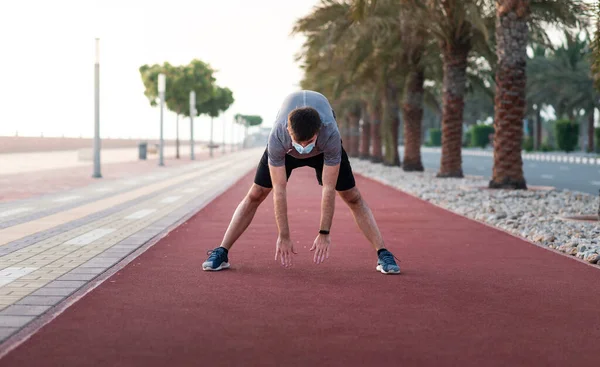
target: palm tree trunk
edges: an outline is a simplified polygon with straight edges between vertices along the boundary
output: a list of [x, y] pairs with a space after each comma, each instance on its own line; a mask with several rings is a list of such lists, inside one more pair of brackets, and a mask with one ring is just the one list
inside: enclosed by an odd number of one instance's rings
[[526, 68], [528, 32], [527, 17], [529, 12], [527, 0], [498, 0], [497, 5], [496, 31], [498, 63], [496, 75], [495, 117], [494, 122], [495, 129], [494, 140], [494, 163], [492, 179], [489, 184], [489, 188], [527, 189], [523, 171], [523, 165], [521, 153], [523, 134], [523, 120], [526, 108]]
[[349, 113], [345, 112], [340, 122], [341, 122], [340, 127], [339, 125], [340, 131], [340, 133], [342, 137], [343, 144], [346, 148], [346, 150], [350, 149], [350, 127], [349, 129], [350, 123], [350, 118]]
[[592, 109], [588, 114], [588, 134], [587, 132], [588, 138], [588, 152], [593, 152], [595, 151], [594, 146], [594, 135], [595, 131], [594, 126], [594, 113], [595, 109]]
[[360, 106], [354, 106], [349, 114], [349, 129], [348, 127], [349, 135], [349, 146], [348, 155], [351, 157], [359, 157], [359, 153], [360, 131], [359, 133], [360, 125], [360, 116], [361, 112]]
[[371, 111], [370, 109], [371, 117], [371, 144], [372, 148], [371, 153], [371, 162], [376, 163], [380, 163], [383, 161], [382, 148], [381, 128], [382, 114], [382, 103], [381, 99], [375, 99], [371, 106]]
[[425, 78], [423, 68], [410, 73], [407, 78], [405, 97], [403, 105], [404, 129], [404, 154], [403, 171], [424, 171], [421, 159], [420, 146], [421, 148], [421, 132], [423, 116], [423, 107], [424, 85]]
[[383, 114], [382, 135], [385, 147], [384, 158], [384, 165], [389, 166], [400, 166], [400, 162], [398, 150], [398, 142], [399, 120], [398, 114], [399, 110], [398, 96], [397, 87], [388, 81], [386, 88], [383, 109]]
[[366, 104], [364, 104], [362, 110], [362, 117], [361, 119], [362, 123], [360, 127], [360, 136], [359, 159], [369, 159], [370, 155], [370, 143], [371, 127], [370, 118]]
[[448, 44], [443, 47], [444, 78], [443, 76], [443, 105], [442, 128], [442, 152], [440, 170], [436, 177], [463, 177], [461, 152], [462, 138], [462, 131], [464, 104], [464, 98], [466, 86], [466, 79], [467, 59], [470, 49], [470, 45], [454, 45]]

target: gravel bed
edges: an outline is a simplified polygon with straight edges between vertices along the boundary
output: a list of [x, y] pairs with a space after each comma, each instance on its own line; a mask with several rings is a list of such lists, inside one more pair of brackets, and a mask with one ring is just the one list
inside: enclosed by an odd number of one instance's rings
[[388, 167], [362, 160], [351, 159], [352, 168], [357, 173], [371, 178], [454, 212], [499, 228], [533, 242], [577, 257], [600, 267], [600, 222], [585, 222], [565, 220], [564, 217], [576, 215], [597, 215], [599, 206], [599, 197], [575, 191], [550, 189], [516, 190], [487, 190], [488, 180], [482, 177], [468, 176], [462, 179], [440, 179], [435, 177], [436, 173], [431, 171], [406, 173], [399, 167]]

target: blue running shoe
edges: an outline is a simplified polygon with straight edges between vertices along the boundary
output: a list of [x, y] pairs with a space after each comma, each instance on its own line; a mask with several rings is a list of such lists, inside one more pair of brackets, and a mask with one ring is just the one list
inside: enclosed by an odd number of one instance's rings
[[392, 253], [387, 250], [384, 250], [378, 253], [378, 261], [377, 265], [376, 270], [384, 274], [399, 274], [400, 270], [399, 266], [395, 263], [395, 257]]
[[231, 267], [228, 261], [228, 257], [227, 250], [222, 247], [218, 247], [213, 250], [207, 252], [208, 258], [202, 265], [203, 270], [208, 271], [217, 271]]

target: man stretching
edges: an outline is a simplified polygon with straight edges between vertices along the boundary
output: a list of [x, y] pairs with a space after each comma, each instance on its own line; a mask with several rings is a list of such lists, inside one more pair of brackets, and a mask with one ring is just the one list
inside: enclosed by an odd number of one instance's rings
[[287, 213], [287, 181], [295, 168], [307, 166], [315, 168], [317, 181], [323, 186], [322, 193], [320, 227], [316, 238], [310, 250], [315, 251], [313, 260], [317, 264], [322, 263], [329, 255], [329, 248], [331, 243], [330, 232], [334, 212], [336, 191], [349, 207], [359, 228], [377, 252], [378, 260], [376, 269], [385, 274], [399, 274], [400, 270], [394, 259], [394, 255], [386, 249], [381, 234], [370, 209], [362, 198], [356, 185], [347, 154], [343, 148], [334, 113], [326, 97], [317, 92], [305, 90], [290, 94], [283, 102], [269, 137], [268, 144], [258, 166], [253, 184], [248, 193], [236, 209], [220, 246], [209, 252], [209, 257], [202, 265], [204, 270], [216, 271], [229, 268], [228, 253], [232, 246], [250, 224], [258, 208], [273, 189], [274, 211], [279, 234], [276, 246], [275, 261], [279, 258], [283, 266], [288, 267], [292, 265], [292, 254], [296, 254], [290, 235]]

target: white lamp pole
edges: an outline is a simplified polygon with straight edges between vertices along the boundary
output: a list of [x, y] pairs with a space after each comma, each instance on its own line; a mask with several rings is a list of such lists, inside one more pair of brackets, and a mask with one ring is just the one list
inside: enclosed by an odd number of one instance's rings
[[158, 75], [158, 88], [160, 103], [160, 131], [159, 154], [159, 166], [164, 166], [164, 151], [163, 128], [163, 116], [164, 104], [166, 85], [166, 76], [162, 73]]
[[195, 160], [194, 148], [194, 140], [193, 117], [195, 116], [196, 112], [195, 105], [196, 107], [196, 98], [195, 91], [190, 91], [190, 96], [189, 94], [190, 102], [190, 158], [191, 160]]
[[99, 53], [99, 40], [97, 37], [95, 40], [95, 104], [95, 113], [94, 134], [93, 151], [94, 161], [93, 178], [101, 178], [100, 155], [100, 141], [99, 118]]
[[226, 122], [227, 120], [225, 115], [223, 112], [222, 119], [222, 130], [223, 128], [222, 134], [223, 132], [222, 139], [222, 154], [225, 154], [226, 150], [225, 143], [226, 145]]

